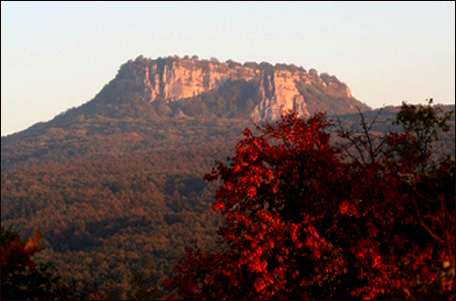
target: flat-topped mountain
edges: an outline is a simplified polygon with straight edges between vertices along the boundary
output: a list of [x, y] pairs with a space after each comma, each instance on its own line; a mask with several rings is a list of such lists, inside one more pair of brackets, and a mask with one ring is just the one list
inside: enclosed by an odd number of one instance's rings
[[10, 136], [20, 137], [37, 134], [46, 129], [55, 128], [65, 129], [88, 120], [97, 120], [109, 118], [116, 120], [136, 118], [160, 118], [205, 117], [233, 118], [257, 122], [277, 121], [282, 113], [293, 109], [297, 111], [299, 117], [305, 117], [318, 112], [325, 112], [331, 115], [356, 113], [371, 110], [368, 106], [353, 97], [349, 88], [335, 77], [325, 73], [319, 74], [314, 68], [307, 71], [303, 68], [293, 65], [246, 62], [242, 64], [229, 60], [225, 64], [214, 59], [204, 60], [186, 57], [182, 58], [174, 57], [150, 59], [139, 56], [134, 60], [130, 60], [122, 65], [114, 79], [104, 86], [93, 99], [78, 107], [69, 109], [48, 122], [39, 122], [29, 129]]
[[[182, 58], [174, 57], [150, 59], [139, 56], [134, 60], [130, 60], [121, 66], [117, 74], [93, 99], [78, 107], [67, 110], [48, 122], [38, 123], [24, 131], [2, 138], [2, 170], [8, 169], [17, 162], [25, 162], [32, 158], [38, 162], [45, 159], [55, 160], [54, 152], [65, 147], [76, 156], [82, 156], [102, 140], [113, 137], [110, 141], [118, 141], [124, 139], [132, 143], [113, 143], [106, 151], [116, 149], [125, 151], [131, 148], [134, 143], [144, 143], [152, 122], [154, 127], [184, 119], [197, 118], [202, 125], [205, 118], [216, 118], [209, 124], [220, 123], [224, 119], [235, 119], [240, 128], [248, 125], [251, 120], [257, 123], [277, 120], [283, 112], [293, 109], [297, 111], [300, 117], [306, 117], [318, 111], [326, 112], [330, 115], [355, 113], [359, 110], [364, 111], [371, 109], [353, 97], [348, 87], [334, 76], [323, 73], [319, 75], [313, 68], [307, 71], [303, 68], [293, 65], [246, 62], [242, 64], [229, 60], [223, 64], [215, 59], [201, 60], [186, 57]], [[105, 154], [104, 145], [94, 149], [100, 155]], [[22, 148], [24, 143], [35, 147]], [[78, 142], [73, 146], [69, 146], [69, 141]], [[83, 143], [94, 140], [87, 146]], [[187, 143], [186, 139], [181, 139], [181, 143]], [[230, 130], [220, 127], [221, 131]], [[61, 156], [62, 161], [68, 157]], [[197, 137], [202, 140], [208, 137]]]
[[[239, 115], [258, 121], [277, 120], [283, 111], [295, 109], [302, 118], [321, 110], [330, 114], [344, 114], [357, 112], [358, 107], [362, 112], [370, 108], [353, 97], [348, 87], [334, 76], [323, 73], [319, 76], [317, 70], [311, 69], [307, 72], [304, 68], [293, 65], [278, 64], [274, 66], [265, 62], [260, 64], [249, 62], [242, 64], [229, 60], [225, 64], [214, 60], [202, 60], [174, 57], [150, 59], [140, 56], [134, 60], [131, 60], [122, 65], [116, 77], [104, 87], [94, 100], [95, 103], [111, 104], [128, 103], [135, 101], [151, 104], [150, 114], [155, 115], [180, 116], [206, 112], [218, 114], [220, 110], [232, 117]], [[191, 99], [204, 103], [201, 105], [178, 101]], [[192, 106], [199, 109], [192, 110]]]

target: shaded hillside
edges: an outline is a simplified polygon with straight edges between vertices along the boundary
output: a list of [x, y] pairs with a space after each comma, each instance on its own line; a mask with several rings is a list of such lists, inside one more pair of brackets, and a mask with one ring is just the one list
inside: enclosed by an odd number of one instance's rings
[[50, 129], [33, 144], [22, 141], [24, 149], [31, 150], [29, 158], [2, 172], [2, 223], [12, 223], [26, 235], [38, 227], [43, 234], [45, 249], [41, 255], [58, 263], [62, 273], [68, 278], [73, 278], [80, 284], [75, 293], [78, 298], [86, 298], [88, 294], [99, 291], [120, 298], [131, 290], [129, 286], [132, 275], [139, 274], [150, 288], [170, 270], [172, 264], [183, 255], [184, 248], [191, 245], [193, 238], [206, 245], [211, 240], [221, 220], [209, 210], [214, 188], [201, 179], [209, 169], [214, 159], [223, 160], [229, 153], [242, 128], [241, 124], [230, 121], [206, 121], [188, 119], [170, 121], [161, 120], [142, 125], [143, 132], [129, 127], [110, 134], [77, 135], [71, 128], [59, 140], [55, 135], [54, 129]]
[[[400, 107], [387, 106], [383, 108], [364, 112], [363, 116], [369, 126], [374, 119], [375, 121], [369, 131], [371, 133], [375, 136], [381, 136], [389, 132], [402, 132], [404, 128], [393, 124], [396, 119], [396, 115], [399, 111]], [[455, 105], [435, 105], [444, 112], [454, 111], [448, 123], [449, 127], [449, 131], [439, 133], [439, 140], [435, 141], [433, 146], [434, 152], [431, 156], [435, 159], [441, 158], [447, 156], [455, 157]], [[355, 133], [364, 132], [361, 123], [361, 114], [343, 114], [328, 117], [336, 120], [336, 126], [331, 129], [331, 132], [336, 133], [339, 128], [337, 124], [337, 120], [341, 120], [343, 128], [344, 128]]]

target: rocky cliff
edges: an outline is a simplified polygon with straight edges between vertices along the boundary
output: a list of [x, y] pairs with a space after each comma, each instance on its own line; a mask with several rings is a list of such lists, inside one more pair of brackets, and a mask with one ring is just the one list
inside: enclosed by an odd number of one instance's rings
[[199, 60], [195, 59], [171, 57], [152, 60], [141, 56], [122, 65], [115, 79], [109, 83], [110, 94], [115, 93], [117, 101], [125, 102], [138, 97], [143, 100], [151, 103], [159, 99], [164, 100], [168, 103], [197, 96], [207, 92], [216, 90], [229, 80], [234, 81], [242, 80], [255, 86], [262, 98], [249, 113], [253, 121], [277, 120], [283, 111], [294, 109], [303, 117], [318, 111], [325, 111], [331, 114], [356, 112], [356, 107], [366, 111], [367, 106], [353, 98], [349, 88], [334, 77], [326, 74], [319, 75], [313, 68], [308, 73], [304, 68], [291, 65], [278, 64], [274, 66], [268, 63], [246, 63], [242, 65], [232, 61], [222, 63], [215, 60]]

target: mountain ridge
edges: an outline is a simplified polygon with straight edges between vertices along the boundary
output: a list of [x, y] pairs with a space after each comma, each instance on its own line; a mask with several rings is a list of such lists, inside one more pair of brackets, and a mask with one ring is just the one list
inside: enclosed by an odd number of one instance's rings
[[[312, 102], [312, 97], [306, 97], [305, 90], [311, 87], [318, 87], [321, 93], [344, 98], [348, 101], [349, 106], [338, 106], [342, 113], [349, 113], [356, 112], [355, 105], [363, 111], [370, 108], [353, 97], [349, 88], [335, 77], [324, 73], [319, 76], [315, 69], [310, 69], [308, 73], [304, 68], [292, 65], [278, 64], [274, 66], [266, 62], [258, 63], [249, 62], [242, 64], [229, 60], [225, 63], [218, 62], [215, 58], [210, 61], [174, 57], [150, 59], [139, 56], [134, 60], [130, 60], [121, 66], [116, 77], [109, 85], [113, 85], [114, 93], [123, 100], [138, 96], [151, 103], [160, 97], [169, 103], [180, 99], [191, 98], [221, 87], [228, 80], [243, 80], [248, 83], [252, 83], [261, 95], [261, 100], [250, 113], [250, 117], [255, 121], [277, 120], [283, 111], [295, 109], [302, 118], [318, 111], [331, 111], [328, 113], [335, 113], [333, 109], [321, 103], [308, 106], [308, 101]], [[134, 87], [135, 89], [126, 89], [126, 87]], [[138, 95], [142, 90], [144, 95]], [[340, 101], [338, 98], [333, 101]]]
[[[172, 57], [152, 59], [146, 58], [142, 55], [121, 65], [115, 77], [108, 83], [89, 101], [77, 107], [63, 112], [50, 121], [38, 123], [30, 127], [39, 127], [44, 123], [53, 122], [66, 115], [91, 115], [95, 114], [111, 117], [122, 117], [126, 114], [139, 115], [149, 118], [155, 118], [159, 116], [176, 117], [197, 115], [191, 110], [213, 114], [216, 106], [221, 111], [231, 110], [231, 117], [241, 114], [243, 118], [257, 122], [277, 120], [282, 112], [293, 109], [297, 111], [300, 117], [306, 117], [318, 111], [328, 112], [330, 114], [356, 113], [358, 108], [362, 111], [370, 110], [370, 107], [353, 97], [347, 85], [326, 73], [319, 74], [314, 68], [307, 72], [304, 68], [292, 65], [248, 62], [241, 64], [228, 59], [224, 64], [215, 59], [201, 60], [186, 57], [182, 58]], [[227, 95], [229, 90], [235, 90], [240, 95]], [[204, 101], [202, 110], [195, 102]], [[189, 108], [191, 101], [196, 108]]]

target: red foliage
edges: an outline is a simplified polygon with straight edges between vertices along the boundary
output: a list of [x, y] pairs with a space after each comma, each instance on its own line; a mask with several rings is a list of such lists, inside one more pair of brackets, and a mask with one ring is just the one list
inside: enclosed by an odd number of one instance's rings
[[[410, 173], [403, 158], [394, 159], [386, 157], [375, 164], [363, 165], [358, 162], [344, 162], [338, 149], [329, 145], [330, 135], [324, 131], [330, 124], [321, 113], [306, 120], [298, 119], [295, 112], [284, 116], [277, 124], [256, 128], [261, 132], [256, 137], [248, 128], [244, 132], [244, 138], [236, 145], [236, 152], [229, 166], [219, 161], [206, 180], [221, 180], [222, 184], [216, 192], [213, 210], [219, 210], [225, 219], [226, 225], [219, 230], [224, 242], [217, 251], [206, 253], [197, 248], [187, 250], [187, 257], [175, 266], [175, 273], [168, 285], [177, 288], [177, 297], [185, 299], [357, 299], [394, 298], [454, 298], [454, 169], [441, 167], [432, 179]], [[391, 135], [389, 139], [393, 146], [408, 138], [401, 135]]]
[[9, 273], [18, 272], [24, 271], [27, 268], [34, 268], [35, 264], [32, 258], [34, 254], [42, 249], [42, 247], [39, 242], [42, 237], [42, 235], [37, 229], [33, 235], [24, 245], [18, 235], [11, 239], [11, 241], [6, 242], [2, 242], [1, 251], [1, 265], [2, 275], [5, 276]]

